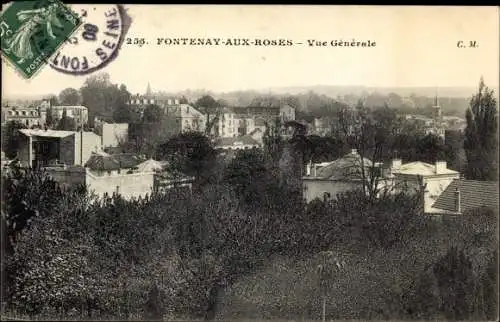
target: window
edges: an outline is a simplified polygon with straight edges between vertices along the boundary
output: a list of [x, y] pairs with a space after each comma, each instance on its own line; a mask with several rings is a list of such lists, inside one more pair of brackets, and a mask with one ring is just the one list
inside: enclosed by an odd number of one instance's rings
[[22, 115], [25, 116], [26, 115], [26, 111], [22, 111]]

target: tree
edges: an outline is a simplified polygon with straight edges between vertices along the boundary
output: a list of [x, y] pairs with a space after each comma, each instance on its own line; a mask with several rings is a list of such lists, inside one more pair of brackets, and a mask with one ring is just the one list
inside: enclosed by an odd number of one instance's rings
[[282, 125], [280, 120], [281, 119], [277, 118], [266, 122], [266, 128], [263, 137], [263, 142], [266, 158], [271, 161], [271, 163], [277, 167], [284, 147], [284, 141], [281, 135]]
[[52, 107], [48, 107], [46, 111], [46, 115], [45, 126], [49, 128], [52, 128], [57, 123], [53, 116], [53, 111]]
[[114, 110], [113, 111], [113, 121], [116, 123], [136, 123], [140, 122], [141, 117], [139, 112], [135, 110], [129, 105], [125, 103], [121, 102], [116, 105]]
[[195, 177], [196, 181], [199, 183], [210, 180], [212, 175], [211, 171], [214, 166], [216, 158], [216, 152], [210, 139], [206, 136], [198, 132], [185, 132], [172, 137], [165, 143], [159, 146], [158, 151], [158, 156], [163, 159], [170, 161], [170, 167], [172, 171]]
[[144, 308], [145, 312], [145, 319], [153, 321], [163, 320], [163, 316], [165, 312], [164, 304], [162, 302], [162, 296], [161, 291], [155, 283], [151, 288]]
[[464, 148], [466, 152], [467, 160], [466, 177], [470, 179], [481, 180], [498, 180], [498, 126], [497, 103], [494, 95], [494, 91], [486, 86], [481, 78], [478, 91], [471, 99], [469, 107], [466, 112], [466, 118], [467, 126], [465, 132]]
[[79, 91], [73, 88], [67, 88], [63, 90], [62, 90], [60, 94], [59, 95], [59, 103], [62, 105], [68, 105], [72, 106], [81, 104], [81, 97]]
[[416, 154], [415, 159], [424, 162], [433, 163], [437, 161], [446, 159], [445, 146], [441, 138], [433, 134], [429, 134], [422, 137], [417, 138], [416, 147]]
[[458, 131], [445, 131], [445, 144], [444, 149], [445, 147], [446, 161], [450, 164], [450, 168], [463, 173], [465, 170], [465, 166], [466, 162], [465, 162], [463, 146], [464, 140], [464, 136], [462, 132]]
[[330, 291], [331, 293], [332, 282], [334, 282], [336, 273], [345, 266], [345, 262], [336, 256], [334, 254], [332, 251], [325, 251], [320, 253], [321, 263], [317, 267], [319, 278], [320, 293], [322, 297], [322, 321], [325, 322], [326, 320], [326, 297], [331, 296]]
[[18, 129], [26, 129], [27, 127], [23, 124], [19, 122], [15, 121], [8, 121], [2, 128], [2, 150], [4, 151], [7, 158], [12, 159], [16, 157], [19, 149], [20, 139], [21, 134]]
[[86, 106], [88, 109], [90, 125], [93, 125], [94, 116], [109, 117], [113, 116], [113, 111], [114, 105], [120, 96], [119, 88], [111, 83], [110, 78], [108, 73], [99, 73], [99, 74], [88, 77], [83, 85], [80, 89], [80, 93], [82, 98], [82, 105]]
[[76, 129], [76, 123], [74, 119], [70, 117], [67, 116], [67, 111], [68, 110], [64, 109], [62, 115], [62, 116], [58, 123], [57, 128], [58, 130], [71, 131], [75, 131]]
[[[372, 200], [381, 192], [381, 185], [379, 185], [379, 169], [377, 164], [391, 157], [394, 138], [396, 116], [394, 111], [387, 106], [371, 110], [366, 107], [360, 99], [354, 111], [345, 109], [339, 113], [340, 129], [340, 133], [345, 141], [352, 147], [356, 149], [360, 157], [360, 178], [362, 181], [364, 194]], [[371, 161], [371, 165], [367, 163]]]
[[221, 105], [221, 102], [216, 101], [212, 96], [208, 95], [204, 95], [198, 99], [195, 103], [195, 107], [201, 112], [205, 115], [206, 119], [205, 130], [205, 134], [210, 134], [213, 127], [217, 122], [221, 114], [223, 105]]
[[42, 99], [45, 100], [47, 100], [50, 104], [50, 106], [55, 106], [59, 105], [59, 101], [57, 96], [53, 94], [46, 96]]
[[463, 250], [456, 247], [452, 247], [445, 256], [444, 256], [433, 266], [433, 271], [436, 276], [439, 291], [441, 300], [441, 304], [440, 309], [445, 315], [447, 319], [456, 320], [469, 319], [473, 312], [474, 282], [474, 274], [471, 260], [465, 254]]
[[254, 149], [250, 150], [239, 150], [236, 155], [227, 167], [224, 174], [224, 181], [233, 187], [237, 195], [241, 197], [244, 201], [248, 203], [250, 202], [259, 203], [265, 190], [265, 186], [272, 180], [269, 175], [264, 156], [261, 150]]
[[157, 105], [152, 104], [145, 106], [143, 117], [143, 122], [148, 123], [156, 123], [161, 121], [162, 120], [163, 112], [161, 108]]

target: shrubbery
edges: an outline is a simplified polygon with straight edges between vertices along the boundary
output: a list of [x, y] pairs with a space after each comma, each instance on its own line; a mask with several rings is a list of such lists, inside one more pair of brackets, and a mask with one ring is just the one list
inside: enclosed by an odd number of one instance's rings
[[[13, 246], [6, 258], [6, 309], [33, 316], [135, 319], [158, 319], [162, 317], [213, 318], [228, 311], [232, 299], [256, 303], [260, 316], [269, 318], [301, 316], [307, 318], [319, 318], [315, 266], [317, 253], [332, 249], [346, 261], [346, 268], [329, 282], [334, 291], [328, 301], [328, 317], [340, 319], [395, 318], [465, 318], [488, 319], [495, 316], [496, 308], [496, 259], [495, 214], [481, 211], [442, 225], [419, 214], [419, 200], [403, 195], [368, 201], [360, 192], [348, 193], [331, 202], [314, 202], [306, 206], [302, 201], [300, 191], [281, 183], [279, 175], [259, 151], [247, 151], [237, 156], [227, 168], [222, 183], [202, 185], [194, 194], [167, 193], [129, 201], [114, 196], [97, 200], [87, 195], [83, 189], [72, 191], [62, 189], [43, 173], [13, 171], [3, 182], [2, 214]], [[258, 301], [266, 287], [270, 287], [269, 303]]]

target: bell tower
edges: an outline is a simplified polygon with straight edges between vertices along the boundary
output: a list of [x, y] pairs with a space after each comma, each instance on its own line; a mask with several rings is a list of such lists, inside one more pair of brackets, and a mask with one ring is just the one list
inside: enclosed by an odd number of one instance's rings
[[442, 109], [440, 105], [439, 104], [439, 100], [437, 92], [437, 89], [436, 91], [433, 108], [433, 112], [434, 120], [436, 124], [441, 124], [443, 120]]

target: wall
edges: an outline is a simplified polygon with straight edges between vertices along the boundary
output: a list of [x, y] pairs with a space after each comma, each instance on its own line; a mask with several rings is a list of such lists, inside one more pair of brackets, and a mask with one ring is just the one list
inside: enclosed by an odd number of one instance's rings
[[75, 134], [70, 136], [63, 138], [60, 139], [59, 152], [59, 162], [69, 165], [74, 165], [74, 164], [79, 161], [75, 159]]
[[[427, 177], [423, 177], [423, 182], [426, 187], [426, 191], [424, 194], [424, 212], [430, 212], [433, 210], [432, 206], [441, 194], [448, 186], [453, 180], [459, 178], [459, 174], [454, 175]], [[409, 176], [407, 177], [401, 177], [397, 179], [396, 184], [398, 188], [395, 192], [397, 192], [405, 186], [406, 183], [408, 190], [411, 193], [420, 191], [421, 187], [421, 183], [419, 181], [417, 176]]]
[[[83, 132], [83, 134], [76, 132], [75, 135], [75, 144], [74, 148], [75, 160], [74, 164], [83, 165], [88, 161], [92, 153], [93, 152], [97, 152], [102, 150], [101, 141], [101, 137], [93, 132]], [[81, 140], [81, 136], [83, 136], [83, 149], [81, 150], [80, 144]], [[83, 150], [83, 158], [81, 158], [82, 150]], [[83, 164], [81, 162], [83, 159]]]
[[91, 172], [87, 172], [87, 184], [89, 188], [89, 191], [94, 191], [97, 195], [101, 197], [106, 193], [110, 196], [117, 191], [117, 186], [119, 187], [118, 192], [124, 199], [131, 199], [132, 197], [136, 198], [140, 196], [143, 197], [147, 194], [152, 194], [154, 183], [154, 173], [144, 173], [122, 174], [106, 175], [98, 176]]
[[331, 198], [335, 198], [337, 194], [362, 188], [361, 182], [337, 181], [325, 180], [303, 179], [303, 195], [307, 203], [317, 198], [323, 200], [325, 191], [331, 194]]
[[66, 169], [62, 168], [59, 169], [55, 168], [46, 168], [47, 173], [56, 181], [62, 185], [62, 186], [69, 187], [75, 186], [82, 185], [86, 183], [86, 173], [85, 168], [81, 167], [71, 167]]
[[120, 139], [126, 141], [128, 138], [128, 123], [103, 123], [101, 132], [102, 138], [102, 147], [117, 147]]
[[19, 148], [17, 156], [22, 166], [31, 166], [29, 163], [29, 137], [24, 135], [20, 133], [19, 136]]
[[67, 116], [72, 118], [75, 119], [76, 123], [79, 124], [80, 120], [80, 112], [81, 114], [81, 120], [82, 120], [84, 124], [88, 123], [88, 109], [84, 107], [78, 106], [52, 106], [52, 116], [58, 119], [61, 119], [64, 111], [66, 108]]
[[284, 105], [284, 106], [280, 108], [280, 113], [284, 121], [288, 121], [295, 120], [295, 108], [292, 107], [288, 105]]
[[205, 117], [202, 113], [192, 106], [188, 104], [180, 104], [181, 125], [181, 132], [190, 131], [204, 131], [206, 123]]

